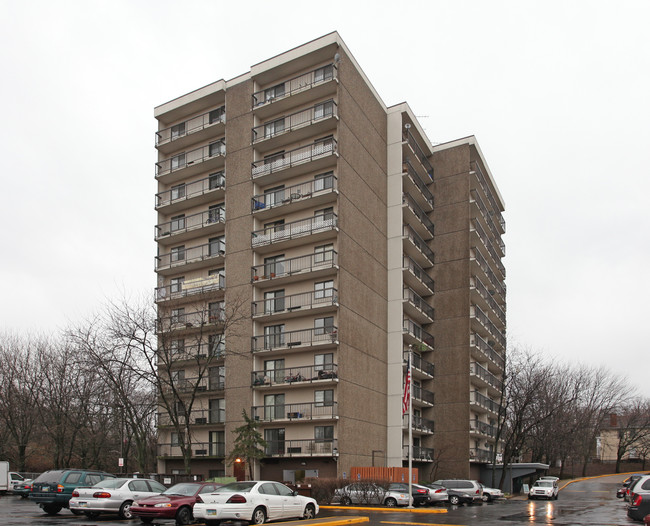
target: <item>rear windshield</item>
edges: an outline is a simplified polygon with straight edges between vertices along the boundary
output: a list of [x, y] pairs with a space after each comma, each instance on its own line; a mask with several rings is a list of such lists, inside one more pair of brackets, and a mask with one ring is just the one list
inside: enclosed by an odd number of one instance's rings
[[34, 482], [40, 482], [51, 483], [58, 482], [61, 478], [64, 471], [62, 470], [54, 470], [48, 471], [43, 473], [36, 478]]
[[97, 483], [92, 487], [99, 488], [112, 489], [116, 488], [120, 488], [128, 479], [122, 478], [115, 479], [107, 479]]
[[233, 482], [218, 488], [218, 493], [225, 492], [248, 492], [255, 486], [256, 482]]

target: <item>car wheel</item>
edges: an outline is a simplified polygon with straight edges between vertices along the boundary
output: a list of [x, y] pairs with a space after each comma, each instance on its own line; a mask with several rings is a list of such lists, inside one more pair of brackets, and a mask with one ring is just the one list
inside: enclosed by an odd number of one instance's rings
[[62, 506], [57, 504], [53, 504], [49, 503], [51, 504], [44, 504], [42, 508], [47, 514], [52, 515], [56, 515], [62, 508]]
[[489, 494], [484, 494], [483, 499], [484, 502], [492, 502], [493, 499], [492, 498], [491, 494], [487, 493]]
[[308, 504], [305, 508], [304, 513], [302, 518], [306, 520], [313, 519], [314, 519], [316, 514], [315, 512], [315, 508], [312, 504]]
[[385, 500], [384, 505], [387, 507], [395, 507], [397, 506], [397, 502], [395, 498], [390, 497]]
[[84, 515], [90, 519], [94, 519], [98, 517], [100, 514], [99, 512], [91, 511], [86, 511], [88, 512], [84, 512]]
[[347, 506], [351, 504], [351, 500], [349, 497], [345, 496], [344, 496], [340, 498], [340, 504], [344, 506]]
[[259, 507], [254, 510], [250, 524], [256, 525], [260, 525], [265, 523], [266, 519], [266, 513], [263, 507]]
[[187, 525], [191, 523], [193, 519], [191, 509], [185, 506], [179, 509], [176, 515], [176, 524], [183, 525]]
[[121, 506], [119, 510], [119, 517], [122, 519], [128, 520], [133, 518], [133, 515], [131, 511], [132, 501], [125, 501]]
[[460, 503], [460, 499], [458, 496], [454, 495], [453, 495], [449, 497], [449, 500], [450, 504], [454, 505], [458, 505]]

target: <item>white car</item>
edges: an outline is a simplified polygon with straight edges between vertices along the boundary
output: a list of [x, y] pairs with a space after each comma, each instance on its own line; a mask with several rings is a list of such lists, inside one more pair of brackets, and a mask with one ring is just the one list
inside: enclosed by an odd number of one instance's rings
[[500, 489], [496, 488], [487, 487], [481, 484], [483, 491], [483, 501], [486, 502], [492, 502], [492, 501], [500, 498], [504, 498], [504, 494]]
[[540, 498], [553, 499], [557, 499], [559, 490], [557, 480], [550, 480], [538, 479], [531, 487], [528, 494], [528, 499], [532, 500]]
[[302, 496], [283, 484], [273, 481], [239, 481], [224, 485], [211, 493], [200, 494], [199, 498], [203, 502], [198, 502], [194, 505], [193, 512], [194, 518], [201, 522], [205, 522], [209, 526], [216, 525], [222, 521], [247, 521], [251, 524], [262, 524], [267, 521], [294, 518], [313, 519], [319, 511], [319, 506], [313, 498]]
[[118, 514], [121, 519], [130, 519], [134, 516], [131, 512], [131, 506], [134, 500], [161, 494], [165, 490], [165, 486], [154, 480], [138, 478], [118, 478], [104, 480], [91, 487], [79, 487], [74, 490], [68, 506], [72, 512], [82, 512], [90, 518], [94, 518], [103, 513], [109, 513]]

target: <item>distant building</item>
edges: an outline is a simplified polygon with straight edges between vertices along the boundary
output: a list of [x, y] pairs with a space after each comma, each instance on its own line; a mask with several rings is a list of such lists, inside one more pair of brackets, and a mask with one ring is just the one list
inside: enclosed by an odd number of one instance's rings
[[[252, 66], [249, 72], [228, 81], [220, 80], [157, 107], [156, 224], [158, 286], [156, 296], [161, 324], [161, 342], [179, 354], [168, 374], [197, 396], [187, 416], [192, 422], [192, 472], [214, 477], [233, 472], [224, 459], [232, 447], [233, 430], [242, 423], [242, 409], [257, 421], [269, 447], [255, 472], [264, 479], [291, 480], [297, 476], [346, 476], [353, 466], [407, 466], [408, 418], [401, 413], [408, 350], [413, 349], [413, 462], [423, 480], [438, 476], [474, 477], [493, 453], [506, 345], [506, 304], [503, 200], [474, 136], [433, 146], [407, 103], [386, 107], [338, 34], [334, 32]], [[159, 422], [159, 472], [183, 472], [183, 462], [169, 415], [161, 411]], [[235, 306], [244, 317], [229, 326]]]

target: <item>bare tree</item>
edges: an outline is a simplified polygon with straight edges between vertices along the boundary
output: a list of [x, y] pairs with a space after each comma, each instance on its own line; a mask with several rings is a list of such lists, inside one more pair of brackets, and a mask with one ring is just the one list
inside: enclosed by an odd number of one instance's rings
[[635, 453], [640, 457], [650, 438], [650, 400], [646, 399], [644, 400], [634, 400], [621, 408], [617, 419], [618, 423], [618, 434], [616, 468], [616, 473], [620, 472], [621, 461], [626, 454]]

